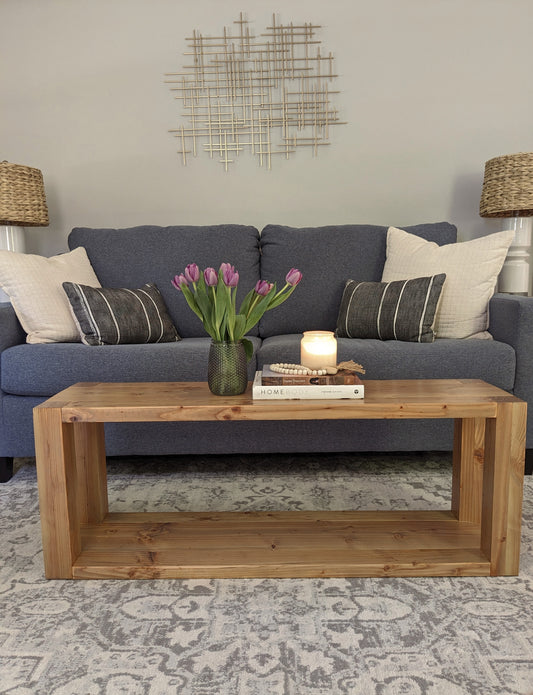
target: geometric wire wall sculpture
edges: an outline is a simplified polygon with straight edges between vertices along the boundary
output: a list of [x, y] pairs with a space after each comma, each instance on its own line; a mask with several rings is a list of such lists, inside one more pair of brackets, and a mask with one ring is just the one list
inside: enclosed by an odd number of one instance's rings
[[257, 158], [260, 165], [270, 169], [273, 155], [284, 155], [287, 159], [301, 147], [310, 148], [315, 156], [321, 147], [329, 144], [329, 127], [341, 124], [337, 110], [331, 102], [331, 95], [339, 93], [330, 88], [335, 77], [332, 54], [322, 55], [316, 33], [322, 27], [308, 23], [298, 25], [277, 23], [275, 14], [266, 32], [257, 37], [250, 32], [249, 22], [241, 14], [234, 34], [225, 27], [220, 36], [205, 36], [195, 30], [187, 40], [189, 50], [184, 55], [192, 56], [191, 63], [183, 66], [184, 72], [167, 73], [172, 90], [177, 92], [175, 99], [181, 100], [187, 124], [170, 130], [178, 140], [178, 151], [185, 166], [189, 155], [197, 156], [200, 150], [207, 152], [211, 158], [217, 157], [228, 172], [228, 166], [242, 151], [248, 151]]

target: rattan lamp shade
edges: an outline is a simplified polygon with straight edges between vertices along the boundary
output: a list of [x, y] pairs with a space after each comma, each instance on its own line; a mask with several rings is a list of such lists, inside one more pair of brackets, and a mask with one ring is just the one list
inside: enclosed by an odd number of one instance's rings
[[480, 207], [480, 216], [492, 218], [503, 217], [524, 217], [533, 216], [533, 152], [500, 156], [487, 161], [485, 165], [485, 172]]
[[0, 163], [0, 225], [26, 226], [48, 226], [49, 222], [42, 172], [38, 169], [21, 165], [13, 164], [5, 161]]

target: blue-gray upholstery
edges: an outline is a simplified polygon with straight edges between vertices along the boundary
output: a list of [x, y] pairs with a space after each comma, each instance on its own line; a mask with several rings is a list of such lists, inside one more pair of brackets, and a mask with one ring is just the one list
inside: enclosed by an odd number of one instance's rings
[[[347, 225], [299, 229], [270, 224], [260, 233], [253, 227], [241, 225], [136, 227], [127, 230], [75, 228], [69, 236], [70, 249], [83, 245], [103, 287], [140, 287], [147, 282], [155, 282], [163, 296], [182, 340], [176, 343], [90, 347], [79, 343], [29, 344], [10, 304], [0, 304], [0, 457], [34, 455], [32, 408], [50, 396], [77, 381], [133, 381], [206, 380], [209, 340], [201, 324], [169, 281], [190, 263], [217, 268], [221, 262], [231, 262], [240, 273], [240, 297], [261, 278], [283, 285], [286, 273], [293, 265], [303, 272], [303, 280], [288, 301], [266, 314], [253, 332], [254, 356], [248, 367], [250, 379], [261, 365], [279, 361], [299, 362], [299, 345], [302, 330], [334, 330], [345, 281], [349, 279], [380, 281], [385, 258], [387, 226]], [[357, 422], [337, 421], [319, 422], [145, 423], [105, 425], [108, 454], [250, 453], [324, 451], [448, 450], [452, 448], [452, 421], [390, 421], [370, 420]], [[533, 299], [502, 294], [493, 296], [490, 305], [490, 330], [495, 340], [440, 340], [425, 344], [343, 338], [338, 341], [338, 360], [352, 359], [366, 367], [366, 379], [411, 378], [481, 378], [533, 403]], [[447, 222], [402, 228], [440, 244], [455, 242], [457, 229]], [[533, 447], [533, 407], [528, 417], [528, 447]]]
[[[147, 282], [155, 282], [162, 295], [179, 334], [183, 337], [195, 337], [206, 336], [202, 324], [192, 311], [188, 308], [184, 298], [171, 284], [172, 278], [183, 271], [189, 263], [197, 263], [200, 268], [211, 266], [217, 269], [223, 261], [231, 263], [240, 273], [237, 301], [241, 300], [249, 289], [255, 286], [260, 276], [259, 231], [253, 227], [227, 224], [208, 226], [171, 226], [167, 227], [141, 226], [125, 229], [102, 229], [74, 228], [69, 237], [69, 249], [84, 246], [102, 287], [137, 289]], [[257, 329], [252, 334], [257, 335]]]
[[[1, 388], [3, 392], [16, 395], [47, 396], [80, 380], [82, 374], [84, 381], [125, 382], [144, 381], [148, 382], [169, 381], [202, 381], [206, 379], [206, 370], [210, 341], [208, 337], [187, 338], [176, 343], [90, 346], [79, 343], [17, 345], [5, 351], [2, 357]], [[249, 378], [252, 379], [255, 372], [255, 360], [249, 363]], [[260, 344], [259, 337], [250, 337], [257, 351]]]
[[[386, 257], [386, 247], [387, 227], [372, 225], [347, 225], [297, 229], [279, 225], [269, 225], [261, 232], [261, 272], [263, 279], [284, 283], [284, 273], [292, 264], [302, 271], [303, 277], [298, 289], [287, 302], [274, 311], [266, 313], [260, 323], [260, 335], [264, 337], [289, 333], [300, 333], [306, 330], [335, 330], [338, 312], [346, 280], [351, 279], [362, 281], [380, 281]], [[402, 229], [440, 244], [456, 242], [456, 228], [448, 223], [409, 226]]]
[[[358, 339], [340, 338], [336, 341], [338, 361], [353, 360], [363, 365], [366, 371], [363, 379], [410, 379], [473, 378], [485, 380], [508, 391], [513, 390], [516, 364], [515, 351], [511, 346], [505, 343], [487, 340], [437, 340], [432, 343], [414, 343], [391, 340]], [[264, 338], [259, 356], [260, 366], [283, 361], [299, 361], [301, 334], [290, 334]]]

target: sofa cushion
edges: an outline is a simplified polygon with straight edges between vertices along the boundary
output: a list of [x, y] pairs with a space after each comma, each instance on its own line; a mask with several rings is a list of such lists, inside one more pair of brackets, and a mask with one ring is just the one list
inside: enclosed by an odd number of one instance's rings
[[433, 342], [434, 337], [433, 327], [437, 308], [446, 274], [387, 283], [348, 281], [343, 294], [337, 322], [337, 336], [351, 338], [372, 338], [382, 340], [402, 340], [410, 342]]
[[498, 275], [503, 265], [509, 247], [514, 237], [514, 231], [504, 231], [461, 243], [449, 244], [441, 247], [400, 229], [390, 227], [387, 237], [387, 256], [381, 281], [387, 282], [435, 273], [447, 273], [435, 329], [439, 338], [490, 338], [487, 329], [489, 325], [488, 303], [495, 290]]
[[27, 335], [26, 339], [28, 343], [41, 343], [71, 341], [79, 342], [80, 338], [68, 301], [62, 287], [64, 281], [80, 282], [95, 287], [101, 286], [83, 247], [70, 252], [48, 258], [32, 254], [26, 254], [0, 250], [0, 284], [9, 296], [14, 310]]
[[[26, 344], [14, 346], [1, 353], [1, 388], [4, 392], [15, 395], [48, 397], [77, 382], [191, 381], [206, 381], [209, 349], [211, 337], [183, 339], [177, 342], [148, 344], [89, 346], [79, 343], [70, 343], [30, 345]], [[255, 353], [248, 365], [249, 379], [253, 379], [256, 367]], [[259, 339], [251, 337], [255, 352], [259, 346]]]
[[[337, 362], [352, 360], [362, 365], [367, 372], [362, 376], [363, 381], [387, 379], [482, 379], [508, 391], [512, 391], [515, 381], [516, 357], [514, 349], [508, 344], [494, 340], [436, 340], [432, 343], [411, 343], [393, 340], [385, 341], [370, 339], [360, 339], [338, 338]], [[299, 362], [301, 334], [267, 337], [263, 342], [258, 355], [258, 370], [265, 364], [280, 362]]]
[[[251, 226], [226, 224], [207, 226], [176, 226], [162, 227], [149, 225], [123, 229], [95, 229], [78, 227], [72, 230], [68, 238], [69, 248], [85, 247], [101, 285], [108, 288], [125, 288], [136, 289], [149, 282], [155, 283], [162, 295], [170, 316], [181, 337], [205, 337], [206, 333], [201, 322], [188, 306], [183, 295], [171, 285], [171, 280], [189, 264], [195, 262], [201, 267], [219, 267], [222, 262], [228, 262], [234, 265], [240, 276], [237, 298], [238, 304], [260, 278], [259, 231]], [[250, 333], [257, 336], [258, 330], [255, 326]]]
[[[296, 292], [281, 306], [263, 316], [259, 325], [261, 337], [314, 330], [335, 330], [338, 312], [346, 281], [351, 278], [356, 278], [360, 281], [380, 281], [386, 257], [387, 226], [370, 225], [345, 225], [308, 228], [295, 228], [278, 225], [267, 225], [261, 233], [261, 279], [276, 281], [279, 287], [283, 286], [285, 273], [291, 266], [295, 266], [304, 274]], [[456, 228], [447, 222], [431, 224], [423, 224], [405, 228], [418, 236], [442, 245], [456, 241]], [[420, 276], [434, 273], [419, 273]]]
[[62, 285], [69, 299], [82, 342], [88, 345], [103, 345], [169, 342], [176, 341], [180, 338], [170, 318], [159, 290], [153, 283], [148, 283], [138, 290], [126, 289], [91, 288], [85, 285], [67, 282]]

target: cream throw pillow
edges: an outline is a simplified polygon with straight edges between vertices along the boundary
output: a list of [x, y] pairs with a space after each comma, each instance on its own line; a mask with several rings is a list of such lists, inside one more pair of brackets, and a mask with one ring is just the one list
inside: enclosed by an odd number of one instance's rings
[[69, 300], [62, 287], [62, 282], [74, 282], [100, 288], [98, 279], [90, 263], [85, 248], [80, 247], [68, 253], [48, 258], [36, 255], [19, 253], [5, 250], [0, 250], [0, 285], [9, 296], [15, 312], [27, 336], [27, 343], [74, 342], [80, 342], [80, 336], [71, 312]]
[[507, 251], [514, 238], [514, 230], [505, 231], [468, 241], [441, 246], [399, 229], [390, 226], [387, 237], [387, 256], [382, 277], [382, 282], [388, 282], [444, 273], [446, 277], [436, 320], [435, 331], [437, 338], [491, 338], [487, 330], [489, 324], [488, 303], [495, 290], [497, 279], [506, 257]]

